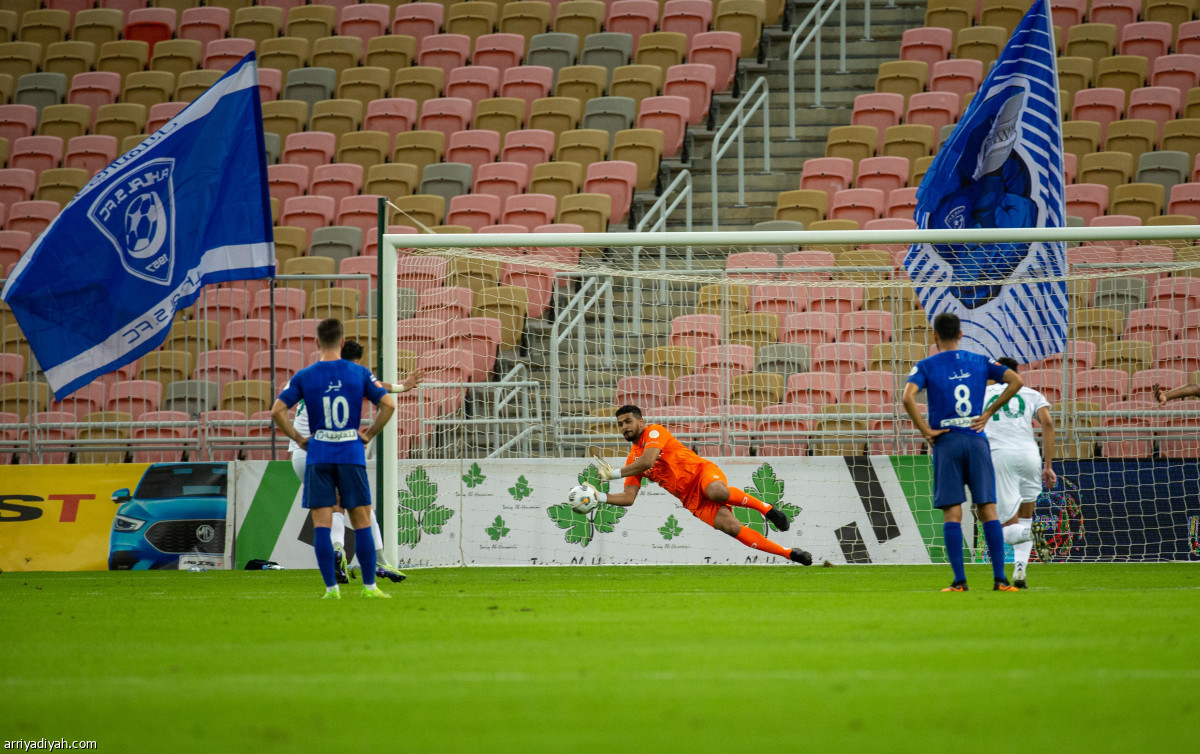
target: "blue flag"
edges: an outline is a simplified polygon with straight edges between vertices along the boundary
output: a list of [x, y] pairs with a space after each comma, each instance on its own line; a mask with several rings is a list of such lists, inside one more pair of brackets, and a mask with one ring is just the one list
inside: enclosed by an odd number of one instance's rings
[[10, 305], [58, 400], [102, 375], [131, 362], [165, 341], [177, 310], [192, 305], [205, 284], [274, 276], [274, 243], [256, 65], [253, 51], [178, 115], [142, 143], [93, 177], [24, 254], [0, 295]]
[[[1026, 14], [954, 130], [933, 161], [917, 192], [916, 220], [920, 228], [947, 229], [1064, 227], [1065, 218], [1064, 174], [1055, 50], [1051, 23], [1045, 0], [1037, 0]], [[917, 294], [930, 317], [942, 312], [958, 313], [963, 325], [963, 348], [997, 358], [1006, 355], [1026, 364], [1063, 351], [1067, 328], [1067, 294], [1065, 282], [1037, 282], [1062, 275], [1065, 265], [1065, 243], [954, 244], [914, 244], [906, 256], [905, 268], [918, 285]]]

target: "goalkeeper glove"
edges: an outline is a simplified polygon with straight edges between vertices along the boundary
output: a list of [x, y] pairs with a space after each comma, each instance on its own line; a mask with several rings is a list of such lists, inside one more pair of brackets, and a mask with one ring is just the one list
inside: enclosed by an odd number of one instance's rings
[[617, 470], [613, 468], [610, 464], [597, 455], [594, 455], [599, 477], [603, 481], [609, 481], [620, 476]]

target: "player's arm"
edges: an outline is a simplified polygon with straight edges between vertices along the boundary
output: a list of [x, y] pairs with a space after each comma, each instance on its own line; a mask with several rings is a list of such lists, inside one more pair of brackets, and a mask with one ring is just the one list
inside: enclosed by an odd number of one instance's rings
[[619, 468], [613, 467], [597, 455], [594, 456], [600, 477], [605, 481], [617, 478], [636, 476], [650, 470], [661, 454], [661, 448], [651, 446], [646, 448], [642, 455], [629, 465]]
[[302, 449], [306, 449], [308, 442], [308, 438], [303, 436], [296, 430], [289, 417], [288, 412], [291, 406], [278, 397], [274, 402], [271, 413], [273, 421], [280, 430], [290, 439], [296, 442]]
[[1056, 442], [1055, 427], [1051, 413], [1048, 407], [1042, 406], [1038, 411], [1036, 415], [1042, 431], [1043, 453], [1043, 468], [1042, 475], [1044, 483], [1052, 488], [1056, 482], [1056, 475], [1052, 468], [1052, 462], [1056, 452]]
[[950, 430], [944, 429], [933, 430], [927, 421], [920, 411], [916, 398], [921, 388], [913, 382], [907, 382], [903, 393], [902, 402], [909, 416], [925, 440], [932, 446], [935, 442], [937, 437]]
[[424, 375], [423, 370], [415, 369], [398, 387], [387, 383], [382, 383], [389, 392], [402, 393], [408, 392], [414, 389], [422, 382]]
[[[1023, 386], [1023, 382], [1016, 372], [1006, 368], [999, 382], [1003, 382], [1005, 387], [996, 400], [986, 407], [970, 426], [976, 431], [984, 431], [988, 422], [998, 410], [1004, 407], [1008, 402]], [[989, 374], [989, 378], [994, 376]]]
[[1155, 397], [1159, 404], [1162, 405], [1172, 400], [1200, 395], [1200, 384], [1189, 383], [1189, 384], [1168, 390], [1159, 385], [1155, 384], [1152, 389]]
[[625, 507], [633, 505], [640, 490], [641, 484], [625, 486], [622, 492], [616, 493], [599, 493], [599, 501], [617, 506]]

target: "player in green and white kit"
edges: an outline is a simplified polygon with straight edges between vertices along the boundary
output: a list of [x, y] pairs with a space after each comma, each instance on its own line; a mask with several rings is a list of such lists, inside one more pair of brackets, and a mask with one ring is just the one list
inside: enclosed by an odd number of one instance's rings
[[[995, 472], [997, 511], [999, 520], [1004, 524], [1004, 542], [1013, 546], [1015, 563], [1012, 584], [1019, 588], [1027, 588], [1026, 571], [1032, 549], [1036, 547], [1041, 561], [1048, 562], [1050, 554], [1042, 524], [1033, 522], [1033, 513], [1036, 500], [1045, 485], [1052, 488], [1057, 480], [1051, 465], [1055, 452], [1055, 432], [1048, 400], [1039, 391], [1023, 386], [1004, 407], [994, 413], [985, 430], [990, 448]], [[1006, 386], [994, 383], [986, 388], [985, 407], [997, 399]], [[1033, 430], [1033, 422], [1036, 418], [1042, 430], [1044, 454], [1040, 454]], [[1006, 357], [998, 359], [998, 363], [1016, 372], [1019, 366], [1015, 360]]]

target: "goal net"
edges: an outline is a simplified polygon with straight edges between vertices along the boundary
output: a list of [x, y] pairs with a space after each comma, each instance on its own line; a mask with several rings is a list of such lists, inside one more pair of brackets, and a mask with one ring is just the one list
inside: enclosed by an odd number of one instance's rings
[[[730, 484], [786, 511], [793, 526], [781, 533], [750, 508], [734, 508], [740, 521], [786, 547], [797, 545], [832, 563], [945, 563], [940, 516], [932, 507], [932, 469], [927, 449], [899, 402], [913, 364], [936, 352], [926, 307], [947, 305], [964, 320], [964, 349], [1016, 357], [1023, 382], [1047, 396], [1055, 423], [1057, 487], [1042, 492], [1034, 515], [1051, 525], [1055, 561], [1196, 559], [1200, 487], [1200, 404], [1182, 400], [1159, 407], [1152, 391], [1200, 381], [1200, 227], [1168, 226], [972, 231], [772, 231], [737, 233], [539, 233], [385, 236], [381, 249], [381, 336], [370, 347], [390, 383], [420, 367], [426, 375], [420, 389], [398, 396], [398, 417], [385, 437], [379, 490], [398, 512], [384, 520], [399, 561], [410, 564], [655, 563], [782, 563], [708, 527], [657, 486], [646, 483], [632, 508], [604, 505], [585, 516], [566, 506], [567, 490], [586, 480], [601, 488], [592, 455], [621, 466], [631, 445], [616, 430], [614, 407], [631, 404], [726, 472]], [[969, 540], [970, 558], [985, 559], [985, 548]]]

